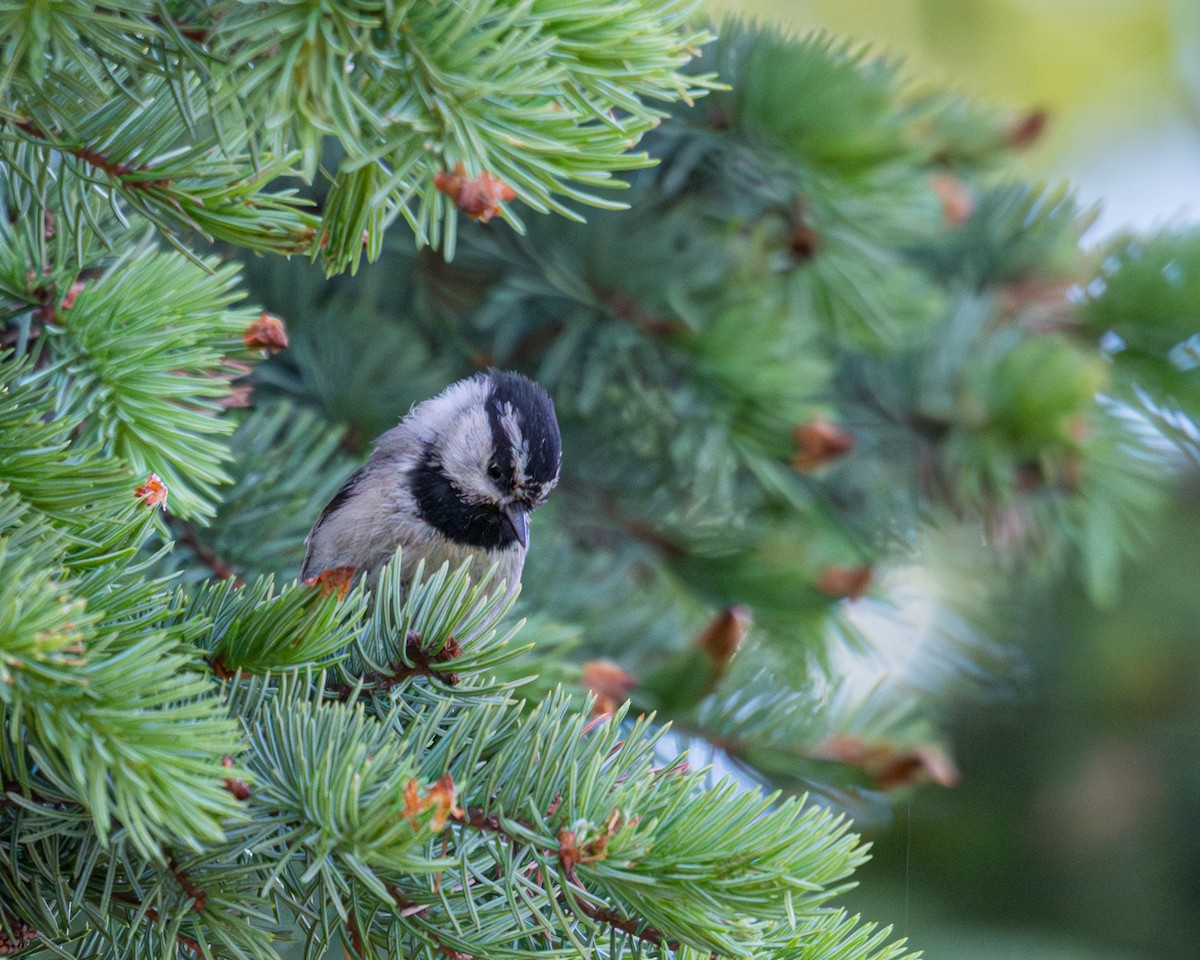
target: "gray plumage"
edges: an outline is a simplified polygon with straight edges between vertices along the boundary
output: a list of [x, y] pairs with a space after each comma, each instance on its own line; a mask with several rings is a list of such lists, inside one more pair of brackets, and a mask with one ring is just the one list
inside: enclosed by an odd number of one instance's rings
[[308, 580], [331, 568], [349, 566], [361, 574], [371, 574], [394, 556], [397, 547], [402, 547], [402, 579], [410, 582], [417, 563], [424, 558], [427, 573], [447, 562], [454, 568], [470, 557], [475, 578], [497, 563], [497, 580], [505, 580], [511, 592], [519, 583], [528, 544], [529, 514], [543, 503], [558, 480], [561, 445], [553, 404], [541, 388], [519, 374], [490, 370], [454, 384], [437, 396], [416, 406], [397, 426], [380, 436], [366, 464], [346, 481], [309, 532], [301, 576]]

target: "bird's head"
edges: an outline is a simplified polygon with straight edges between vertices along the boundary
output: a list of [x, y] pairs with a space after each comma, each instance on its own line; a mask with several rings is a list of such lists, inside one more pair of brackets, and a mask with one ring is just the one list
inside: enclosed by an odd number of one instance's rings
[[461, 544], [492, 549], [527, 543], [530, 513], [542, 504], [558, 481], [561, 456], [561, 441], [553, 403], [542, 388], [520, 374], [493, 370], [459, 382], [414, 411], [413, 416], [425, 442], [424, 455], [412, 474], [413, 491], [421, 516], [446, 537]]

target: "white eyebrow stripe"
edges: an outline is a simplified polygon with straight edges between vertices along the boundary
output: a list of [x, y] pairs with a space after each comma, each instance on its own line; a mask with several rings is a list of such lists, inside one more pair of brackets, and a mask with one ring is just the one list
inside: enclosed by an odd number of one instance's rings
[[518, 470], [518, 476], [521, 481], [525, 480], [529, 453], [528, 443], [522, 432], [516, 411], [511, 404], [506, 402], [500, 408], [499, 424], [510, 444]]

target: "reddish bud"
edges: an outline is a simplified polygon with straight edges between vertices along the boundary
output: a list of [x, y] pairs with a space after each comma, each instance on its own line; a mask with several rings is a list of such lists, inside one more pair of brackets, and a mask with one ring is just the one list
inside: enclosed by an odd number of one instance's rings
[[850, 735], [834, 734], [814, 752], [817, 757], [828, 759], [859, 769], [868, 776], [879, 789], [887, 790], [933, 782], [944, 787], [953, 787], [958, 783], [960, 775], [952, 760], [938, 747], [924, 743], [899, 749], [887, 744], [870, 744]]
[[243, 333], [243, 341], [248, 348], [261, 348], [276, 352], [289, 346], [289, 341], [283, 321], [278, 317], [264, 311], [255, 322], [250, 325]]
[[1009, 131], [1007, 139], [1010, 146], [1019, 149], [1030, 147], [1041, 137], [1049, 121], [1049, 113], [1043, 109], [1037, 109], [1028, 113], [1014, 124]]
[[455, 805], [456, 785], [451, 775], [447, 771], [421, 796], [419, 781], [414, 778], [409, 779], [403, 789], [405, 805], [401, 813], [415, 830], [418, 826], [416, 816], [433, 807], [434, 815], [430, 822], [431, 829], [436, 832], [440, 832], [451, 818], [460, 818], [464, 815], [462, 810]]
[[250, 408], [254, 405], [254, 389], [252, 384], [238, 384], [230, 387], [229, 393], [217, 402], [222, 409]]
[[152, 507], [161, 506], [165, 508], [168, 497], [168, 491], [166, 486], [158, 475], [154, 473], [150, 473], [145, 482], [135, 489], [135, 495], [146, 504]]
[[434, 806], [435, 814], [430, 826], [435, 831], [441, 831], [451, 816], [462, 816], [462, 811], [455, 805], [456, 793], [456, 785], [451, 775], [447, 772], [440, 777], [430, 788], [426, 795], [426, 801]]
[[[243, 801], [249, 799], [251, 795], [251, 791], [248, 785], [242, 780], [235, 778], [226, 778], [224, 781], [224, 788], [237, 799]], [[231, 757], [224, 757], [221, 762], [223, 767], [231, 770], [234, 766], [234, 762]]]
[[813, 227], [801, 220], [793, 226], [788, 236], [788, 245], [791, 252], [797, 261], [803, 262], [812, 259], [820, 249], [821, 243], [820, 236]]
[[560, 830], [558, 834], [560, 862], [567, 873], [572, 873], [577, 865], [602, 860], [607, 856], [607, 844], [627, 823], [620, 811], [614, 811], [605, 823], [603, 831], [584, 842], [580, 842], [580, 831], [565, 829]]
[[959, 226], [968, 220], [974, 211], [975, 205], [974, 197], [967, 185], [962, 179], [950, 173], [942, 171], [933, 174], [930, 179], [931, 186], [941, 203], [945, 220], [951, 226]]
[[83, 281], [75, 281], [70, 286], [60, 302], [60, 309], [65, 311], [72, 309], [78, 297], [85, 289], [86, 285]]
[[741, 606], [732, 606], [724, 609], [699, 632], [694, 641], [696, 647], [708, 653], [721, 671], [732, 659], [742, 645], [751, 622], [751, 616], [748, 608]]
[[595, 698], [592, 710], [593, 716], [605, 716], [613, 714], [626, 699], [636, 685], [636, 680], [615, 663], [607, 660], [592, 660], [583, 664], [582, 684]]
[[818, 581], [817, 588], [821, 593], [833, 598], [847, 598], [855, 600], [861, 597], [870, 585], [872, 578], [872, 567], [868, 564], [855, 567], [834, 566], [825, 570]]
[[38, 934], [34, 928], [25, 922], [17, 918], [10, 917], [7, 922], [8, 930], [0, 929], [0, 956], [7, 956], [15, 954], [25, 949], [37, 938]]
[[852, 451], [855, 443], [853, 436], [843, 428], [824, 417], [818, 416], [804, 424], [796, 427], [792, 431], [796, 449], [792, 464], [797, 471], [811, 471], [829, 463]]
[[460, 211], [470, 218], [486, 223], [499, 212], [501, 203], [513, 200], [516, 196], [515, 191], [500, 179], [486, 171], [475, 177], [467, 178], [463, 166], [459, 163], [453, 173], [442, 171], [433, 178], [435, 188], [449, 197]]
[[344, 599], [354, 580], [357, 568], [347, 565], [330, 568], [323, 571], [314, 578], [309, 578], [304, 581], [309, 586], [318, 587], [321, 591], [322, 596], [327, 596], [335, 592], [339, 600]]

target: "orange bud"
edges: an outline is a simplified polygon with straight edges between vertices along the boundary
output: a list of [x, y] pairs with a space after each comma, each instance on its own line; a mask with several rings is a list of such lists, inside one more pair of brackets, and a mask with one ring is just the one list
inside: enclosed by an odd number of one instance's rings
[[406, 783], [403, 789], [403, 797], [406, 804], [400, 814], [410, 821], [409, 822], [413, 829], [417, 829], [416, 815], [424, 809], [419, 793], [420, 787], [419, 782], [414, 778], [410, 778]]
[[613, 714], [626, 699], [636, 684], [636, 680], [615, 663], [607, 660], [592, 660], [583, 664], [582, 685], [594, 695], [593, 716], [604, 716]]
[[968, 220], [975, 208], [974, 197], [965, 182], [960, 178], [948, 172], [936, 172], [929, 179], [934, 192], [941, 202], [946, 222], [952, 226], [958, 226]]
[[817, 589], [827, 596], [835, 598], [847, 598], [855, 600], [861, 597], [869, 586], [872, 579], [872, 567], [868, 563], [855, 567], [833, 566], [824, 571], [817, 584]]
[[416, 817], [429, 808], [434, 808], [434, 816], [430, 822], [431, 827], [436, 833], [444, 828], [448, 819], [463, 817], [463, 811], [455, 805], [456, 786], [451, 775], [447, 771], [421, 796], [419, 782], [414, 778], [410, 778], [403, 788], [404, 808], [401, 813], [415, 830], [418, 826]]
[[262, 348], [275, 352], [285, 348], [289, 345], [289, 340], [283, 321], [278, 317], [264, 311], [255, 322], [250, 325], [243, 333], [243, 341], [249, 349]]
[[[246, 800], [250, 798], [252, 794], [250, 787], [243, 781], [239, 779], [230, 777], [224, 779], [224, 788], [238, 800]], [[234, 763], [231, 757], [224, 757], [221, 762], [223, 767], [230, 769], [234, 768]]]
[[848, 431], [824, 417], [818, 416], [804, 424], [794, 427], [792, 432], [796, 450], [792, 463], [794, 469], [801, 471], [814, 470], [843, 456], [851, 451], [855, 444], [854, 438]]
[[1010, 129], [1008, 135], [1008, 143], [1015, 148], [1026, 148], [1034, 144], [1042, 135], [1049, 121], [1049, 113], [1043, 109], [1035, 109], [1019, 120]]
[[60, 302], [60, 309], [66, 311], [71, 309], [74, 305], [78, 297], [83, 291], [86, 285], [83, 281], [75, 281], [70, 286]]
[[156, 473], [150, 473], [145, 482], [136, 488], [134, 492], [138, 498], [151, 507], [160, 506], [166, 507], [168, 491], [166, 486]]
[[952, 787], [958, 783], [960, 775], [953, 762], [946, 753], [934, 745], [924, 744], [898, 749], [886, 744], [870, 744], [850, 735], [834, 734], [814, 752], [814, 756], [835, 761], [859, 769], [869, 777], [879, 789], [886, 790], [932, 782], [945, 787]]
[[348, 565], [330, 568], [323, 571], [314, 578], [309, 578], [304, 581], [309, 586], [319, 587], [323, 597], [335, 592], [339, 600], [344, 599], [353, 582], [357, 568]]
[[218, 405], [223, 409], [251, 408], [254, 403], [254, 388], [252, 384], [239, 384], [230, 387], [229, 394], [217, 401]]
[[724, 609], [699, 632], [694, 641], [696, 647], [705, 651], [709, 654], [720, 669], [724, 668], [737, 652], [743, 643], [751, 621], [750, 610], [743, 606], [732, 606]]
[[426, 804], [434, 806], [435, 812], [431, 825], [433, 831], [441, 831], [450, 817], [461, 817], [464, 813], [455, 805], [456, 791], [456, 786], [451, 774], [447, 772], [440, 777], [429, 789], [425, 798]]
[[[559, 849], [558, 853], [560, 862], [567, 873], [572, 873], [578, 864], [598, 861], [606, 858], [608, 842], [628, 823], [620, 811], [614, 811], [605, 823], [603, 832], [580, 844], [579, 831], [564, 828], [558, 832]], [[627, 824], [637, 823], [636, 818]]]
[[500, 211], [500, 204], [515, 199], [516, 193], [512, 188], [486, 170], [477, 177], [467, 178], [462, 164], [458, 164], [453, 173], [443, 171], [434, 176], [434, 185], [436, 189], [449, 197], [460, 211], [470, 218], [486, 223]]

